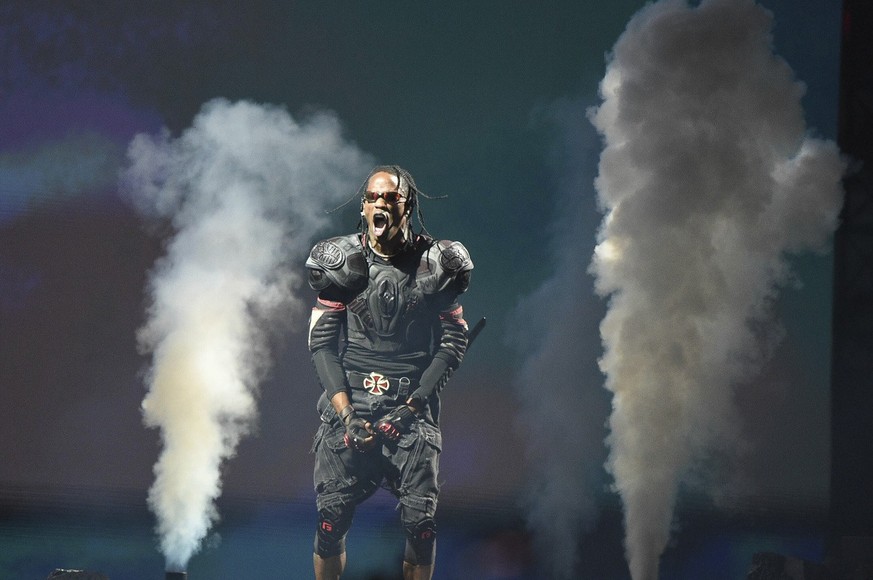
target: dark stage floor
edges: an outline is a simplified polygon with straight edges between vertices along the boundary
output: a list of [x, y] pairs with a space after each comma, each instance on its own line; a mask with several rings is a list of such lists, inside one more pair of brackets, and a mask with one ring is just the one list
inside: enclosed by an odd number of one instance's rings
[[[112, 580], [161, 580], [165, 575], [152, 530], [153, 520], [142, 498], [122, 492], [83, 490], [54, 493], [12, 488], [0, 496], [0, 580], [44, 580], [55, 568], [80, 569], [103, 573]], [[189, 564], [189, 580], [260, 580], [310, 578], [314, 513], [310, 497], [289, 501], [226, 499], [221, 502], [222, 521], [216, 525], [204, 548]], [[661, 580], [680, 579], [736, 580], [745, 578], [754, 552], [772, 551], [820, 562], [823, 550], [823, 523], [819, 517], [758, 512], [730, 518], [687, 512], [681, 518], [670, 547], [662, 559]], [[435, 580], [523, 580], [543, 578], [533, 563], [531, 542], [513, 506], [491, 502], [478, 510], [443, 502], [439, 520], [439, 543]], [[349, 562], [347, 580], [394, 580], [397, 576], [403, 542], [392, 497], [381, 492], [358, 511], [348, 545]], [[622, 554], [621, 518], [617, 510], [605, 509], [594, 531], [581, 539], [582, 563], [573, 578], [603, 580], [628, 578]]]

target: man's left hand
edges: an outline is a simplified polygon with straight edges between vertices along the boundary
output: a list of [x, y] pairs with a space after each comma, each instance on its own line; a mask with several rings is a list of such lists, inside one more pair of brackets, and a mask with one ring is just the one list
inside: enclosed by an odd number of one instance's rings
[[385, 438], [391, 441], [395, 441], [399, 439], [402, 434], [408, 432], [412, 424], [416, 421], [417, 417], [414, 411], [410, 406], [403, 404], [396, 408], [376, 422], [374, 426], [375, 431]]

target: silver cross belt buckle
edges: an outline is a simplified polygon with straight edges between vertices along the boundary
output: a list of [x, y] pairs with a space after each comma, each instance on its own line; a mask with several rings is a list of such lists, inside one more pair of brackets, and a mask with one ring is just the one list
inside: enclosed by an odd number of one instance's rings
[[363, 379], [363, 387], [370, 393], [374, 395], [382, 395], [390, 389], [390, 381], [383, 375], [372, 371], [368, 376]]

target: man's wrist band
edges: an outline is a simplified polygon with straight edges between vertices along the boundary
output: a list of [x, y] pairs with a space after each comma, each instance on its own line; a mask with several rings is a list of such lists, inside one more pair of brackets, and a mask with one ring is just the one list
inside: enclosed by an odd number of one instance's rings
[[348, 405], [340, 411], [339, 416], [341, 420], [344, 424], [347, 423], [347, 419], [351, 416], [355, 414], [355, 409], [350, 405]]

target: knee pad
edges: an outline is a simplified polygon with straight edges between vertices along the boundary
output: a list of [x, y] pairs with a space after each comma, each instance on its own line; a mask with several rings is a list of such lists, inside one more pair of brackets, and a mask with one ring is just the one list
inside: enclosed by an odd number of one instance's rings
[[404, 560], [409, 563], [415, 565], [430, 565], [434, 564], [436, 532], [436, 528], [434, 519], [430, 517], [425, 517], [414, 522], [407, 521], [404, 516], [404, 530], [406, 534], [406, 546]]
[[314, 552], [322, 558], [329, 558], [345, 552], [345, 537], [351, 526], [353, 514], [353, 510], [345, 506], [332, 506], [319, 510], [319, 520], [314, 545]]

